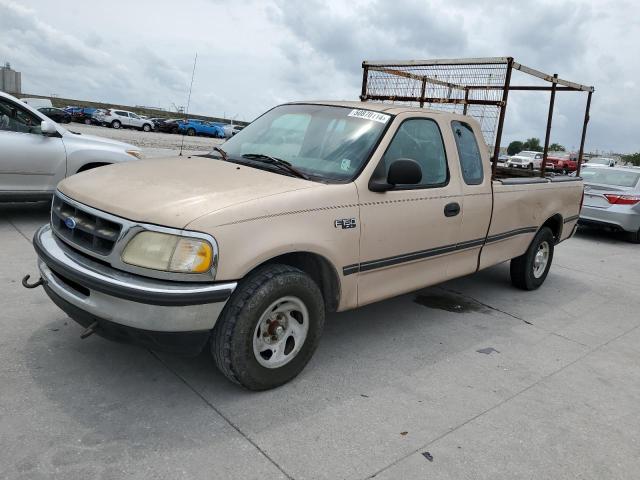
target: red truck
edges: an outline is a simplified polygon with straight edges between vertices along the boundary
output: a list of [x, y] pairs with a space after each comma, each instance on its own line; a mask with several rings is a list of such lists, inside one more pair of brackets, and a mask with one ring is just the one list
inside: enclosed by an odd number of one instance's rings
[[566, 175], [577, 170], [578, 161], [578, 157], [577, 153], [563, 152], [552, 152], [547, 156], [546, 169], [548, 171], [558, 172]]

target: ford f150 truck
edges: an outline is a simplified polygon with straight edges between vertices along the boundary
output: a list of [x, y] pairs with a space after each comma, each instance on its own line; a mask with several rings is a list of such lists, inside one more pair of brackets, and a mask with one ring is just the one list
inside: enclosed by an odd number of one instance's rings
[[273, 108], [208, 155], [135, 162], [105, 167], [73, 176], [60, 183], [52, 205], [51, 222], [38, 230], [34, 238], [41, 281], [49, 297], [85, 329], [84, 336], [94, 332], [107, 338], [135, 342], [154, 349], [196, 354], [206, 347], [225, 376], [249, 389], [268, 389], [289, 381], [303, 369], [318, 345], [327, 312], [344, 311], [459, 277], [510, 260], [512, 284], [528, 291], [542, 286], [551, 266], [556, 245], [573, 235], [584, 191], [580, 177], [492, 179], [490, 161], [479, 125], [472, 117], [404, 106], [358, 102], [290, 103]]

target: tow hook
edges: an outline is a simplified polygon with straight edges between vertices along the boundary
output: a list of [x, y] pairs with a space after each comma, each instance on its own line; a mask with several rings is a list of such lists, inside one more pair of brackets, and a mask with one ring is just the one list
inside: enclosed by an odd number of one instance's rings
[[96, 321], [90, 325], [81, 333], [80, 337], [81, 339], [85, 339], [94, 333], [100, 322]]
[[25, 275], [21, 282], [23, 286], [24, 287], [28, 289], [33, 289], [45, 284], [47, 282], [41, 277], [34, 283], [28, 283], [28, 281], [30, 277], [30, 275]]

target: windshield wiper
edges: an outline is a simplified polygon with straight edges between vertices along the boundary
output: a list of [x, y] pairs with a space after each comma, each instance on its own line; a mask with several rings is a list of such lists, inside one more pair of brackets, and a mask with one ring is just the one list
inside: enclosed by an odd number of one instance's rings
[[307, 175], [295, 167], [289, 162], [281, 159], [264, 154], [254, 153], [248, 153], [241, 156], [248, 159], [260, 161], [277, 167], [283, 170], [288, 172], [296, 177], [308, 180], [309, 178]]
[[219, 153], [224, 161], [229, 161], [227, 153], [221, 148], [214, 145], [213, 150]]

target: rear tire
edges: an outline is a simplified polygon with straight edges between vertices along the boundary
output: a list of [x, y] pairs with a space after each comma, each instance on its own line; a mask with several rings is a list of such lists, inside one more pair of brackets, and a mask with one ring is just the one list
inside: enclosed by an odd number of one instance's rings
[[510, 265], [510, 274], [512, 284], [516, 287], [525, 290], [534, 290], [540, 287], [544, 283], [552, 263], [554, 250], [555, 239], [551, 230], [547, 227], [543, 227], [538, 231], [527, 250], [522, 256], [512, 259]]
[[299, 374], [308, 362], [317, 347], [323, 329], [325, 312], [323, 298], [319, 287], [307, 274], [296, 268], [285, 265], [275, 264], [261, 267], [244, 279], [227, 303], [213, 331], [211, 351], [218, 369], [230, 380], [252, 390], [264, 390], [274, 388], [288, 382]]
[[122, 125], [120, 121], [116, 120], [115, 120], [111, 122], [111, 127], [115, 129], [120, 129]]

